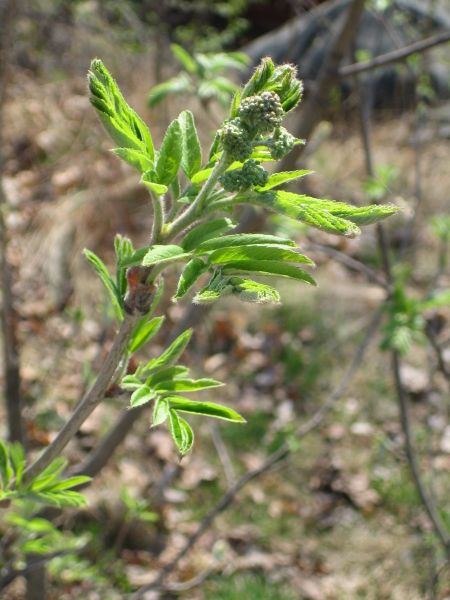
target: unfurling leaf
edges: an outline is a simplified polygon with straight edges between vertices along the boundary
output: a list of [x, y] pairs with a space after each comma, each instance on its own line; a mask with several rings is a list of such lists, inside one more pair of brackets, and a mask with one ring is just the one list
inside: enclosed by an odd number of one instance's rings
[[123, 308], [123, 303], [116, 286], [106, 266], [100, 258], [95, 253], [85, 248], [83, 252], [87, 259], [95, 269], [107, 291], [112, 304], [116, 317], [119, 321], [123, 320], [124, 315]]
[[271, 303], [272, 304], [279, 304], [281, 299], [278, 291], [269, 285], [254, 281], [237, 277], [234, 277], [229, 279], [233, 287], [233, 294], [237, 295], [240, 300], [247, 302], [265, 304]]
[[174, 119], [168, 127], [161, 146], [157, 163], [155, 168], [156, 178], [155, 182], [166, 186], [170, 185], [177, 175], [180, 165], [182, 157], [182, 131], [178, 119]]
[[178, 118], [181, 130], [181, 140], [182, 148], [181, 167], [183, 171], [190, 180], [199, 170], [202, 163], [202, 154], [201, 147], [196, 128], [193, 115], [190, 111], [183, 111]]
[[174, 301], [176, 301], [185, 295], [198, 279], [208, 268], [206, 264], [199, 258], [195, 257], [187, 263], [182, 272], [179, 279], [176, 292], [173, 298]]
[[150, 161], [154, 161], [154, 148], [150, 133], [146, 125], [133, 109], [128, 105], [123, 97], [117, 84], [101, 61], [95, 58], [91, 64], [91, 68], [88, 74], [88, 80], [90, 92], [90, 100], [112, 138], [120, 147], [141, 151], [147, 155]]

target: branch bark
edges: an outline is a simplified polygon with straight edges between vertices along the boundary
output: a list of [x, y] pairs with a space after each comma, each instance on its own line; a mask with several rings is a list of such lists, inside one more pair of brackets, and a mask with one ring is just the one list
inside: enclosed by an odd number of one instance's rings
[[409, 45], [380, 55], [370, 60], [362, 62], [351, 64], [340, 68], [338, 72], [339, 79], [357, 75], [404, 60], [410, 56], [417, 53], [421, 53], [439, 45], [450, 42], [450, 31], [445, 31], [441, 33], [413, 43]]

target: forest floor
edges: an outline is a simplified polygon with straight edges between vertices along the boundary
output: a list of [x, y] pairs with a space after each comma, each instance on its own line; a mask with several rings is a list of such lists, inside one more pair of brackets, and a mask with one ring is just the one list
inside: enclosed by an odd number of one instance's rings
[[[89, 503], [82, 515], [70, 513], [60, 524], [63, 529], [91, 534], [94, 543], [83, 560], [53, 561], [50, 570], [55, 599], [120, 599], [132, 588], [149, 583], [238, 476], [261, 463], [269, 452], [287, 440], [293, 450], [289, 461], [247, 485], [228, 510], [221, 514], [172, 575], [169, 581], [184, 582], [211, 568], [211, 574], [200, 587], [160, 596], [201, 600], [265, 599], [272, 600], [417, 600], [428, 598], [440, 554], [410, 478], [404, 455], [397, 406], [390, 379], [388, 357], [379, 350], [381, 333], [374, 335], [365, 360], [346, 391], [313, 432], [297, 440], [294, 429], [309, 418], [338, 385], [383, 295], [380, 289], [319, 250], [316, 244], [325, 244], [378, 268], [374, 231], [368, 228], [359, 240], [344, 241], [298, 227], [298, 241], [317, 262], [317, 290], [285, 283], [281, 289], [283, 304], [272, 309], [223, 301], [199, 325], [186, 359], [195, 372], [227, 381], [219, 397], [241, 412], [249, 422], [245, 425], [196, 423], [196, 442], [192, 454], [179, 461], [165, 428], [150, 429], [145, 414], [108, 465], [86, 492]], [[132, 172], [107, 151], [110, 145], [87, 101], [84, 79], [77, 77], [49, 83], [17, 71], [9, 95], [7, 129], [8, 148], [5, 187], [9, 204], [10, 256], [16, 276], [15, 292], [20, 316], [21, 360], [28, 436], [36, 452], [50, 441], [91, 380], [109, 342], [113, 326], [100, 285], [81, 255], [81, 248], [90, 247], [111, 265], [113, 236], [117, 231], [133, 238], [137, 247], [144, 244], [151, 220], [146, 194]], [[450, 428], [448, 424], [448, 391], [437, 373], [429, 373], [430, 356], [419, 346], [405, 360], [404, 376], [413, 409], [414, 428], [424, 473], [431, 464], [435, 475], [432, 488], [441, 499], [450, 496]], [[316, 171], [305, 183], [309, 194], [365, 203], [362, 183], [365, 179], [360, 139], [351, 121], [328, 132], [302, 166]], [[450, 144], [435, 138], [432, 127], [425, 129], [421, 149], [423, 198], [418, 212], [414, 243], [406, 249], [415, 262], [414, 292], [422, 291], [434, 266], [436, 246], [428, 221], [432, 214], [448, 212]], [[393, 247], [402, 243], [402, 230], [414, 203], [415, 151], [411, 138], [413, 115], [381, 116], [372, 130], [376, 162], [396, 167], [399, 174], [388, 199], [404, 207], [403, 215], [388, 222]], [[82, 460], [126, 405], [127, 398], [108, 398], [88, 420], [66, 452], [72, 465]], [[128, 95], [149, 122], [161, 122], [180, 105], [150, 113], [143, 103], [147, 89], [123, 68]], [[158, 518], [154, 522], [132, 521], [124, 526], [123, 490], [133, 498], [144, 498]], [[168, 325], [178, 323], [188, 306], [169, 305], [170, 289], [167, 294]], [[449, 598], [450, 588], [442, 577], [435, 598]], [[5, 598], [19, 598], [23, 583], [19, 579]], [[276, 232], [291, 225], [272, 218], [267, 225]], [[155, 127], [154, 137], [159, 140], [162, 128]], [[204, 140], [208, 131], [200, 119]], [[448, 312], [441, 315], [448, 329]], [[156, 342], [162, 345], [167, 329]]]

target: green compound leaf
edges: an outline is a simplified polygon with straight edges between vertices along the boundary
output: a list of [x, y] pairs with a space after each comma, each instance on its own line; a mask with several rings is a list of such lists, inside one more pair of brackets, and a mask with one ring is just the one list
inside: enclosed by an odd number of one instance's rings
[[279, 304], [281, 300], [279, 292], [274, 288], [266, 284], [265, 284], [251, 280], [234, 277], [229, 280], [233, 287], [233, 294], [237, 295], [240, 300], [252, 303], [269, 304]]
[[292, 249], [285, 246], [269, 245], [265, 246], [261, 245], [244, 246], [228, 247], [215, 250], [208, 257], [208, 264], [224, 264], [238, 260], [252, 259], [261, 260], [272, 260], [301, 263], [305, 264], [314, 265], [314, 262], [306, 256]]
[[161, 382], [155, 386], [155, 390], [160, 394], [168, 392], [195, 392], [207, 389], [224, 386], [223, 382], [207, 378], [202, 378], [197, 380], [189, 379], [169, 380]]
[[198, 279], [209, 267], [199, 258], [195, 257], [187, 263], [182, 272], [179, 279], [176, 292], [173, 298], [173, 301], [177, 301], [181, 298], [188, 292]]
[[152, 192], [158, 196], [164, 195], [168, 190], [168, 186], [163, 184], [156, 181], [157, 176], [155, 170], [151, 170], [145, 172], [141, 178], [140, 182], [148, 188]]
[[156, 182], [167, 186], [171, 184], [176, 177], [179, 169], [182, 157], [182, 130], [178, 118], [171, 122], [166, 131], [159, 153], [159, 155], [155, 170], [156, 178]]
[[129, 352], [133, 353], [137, 351], [155, 336], [159, 331], [165, 319], [165, 316], [159, 316], [147, 321], [143, 320], [139, 323], [134, 331], [128, 347]]
[[139, 150], [134, 149], [130, 148], [118, 148], [111, 150], [114, 154], [121, 158], [129, 164], [137, 169], [140, 173], [144, 173], [149, 170], [153, 168], [153, 163], [147, 154]]
[[202, 415], [226, 420], [238, 423], [245, 423], [246, 421], [242, 416], [232, 409], [222, 405], [210, 402], [199, 402], [187, 399], [181, 396], [171, 396], [166, 398], [172, 408], [177, 411], [182, 412]]
[[169, 429], [176, 446], [181, 455], [186, 454], [191, 448], [193, 444], [194, 436], [193, 432], [189, 425], [185, 420], [178, 416], [175, 410], [170, 409], [169, 414]]
[[155, 402], [152, 419], [152, 423], [151, 427], [155, 427], [165, 422], [169, 415], [169, 404], [166, 399], [158, 398]]
[[114, 141], [122, 148], [134, 149], [143, 152], [153, 163], [154, 157], [154, 149], [151, 135], [146, 125], [133, 109], [128, 105], [123, 97], [117, 84], [101, 61], [95, 58], [91, 64], [91, 68], [88, 74], [88, 81], [90, 92], [90, 101], [96, 109], [101, 120]]
[[185, 73], [180, 73], [180, 74], [166, 81], [154, 86], [149, 93], [147, 101], [150, 107], [154, 107], [170, 94], [192, 93], [194, 89], [193, 83], [191, 77]]
[[144, 385], [139, 388], [132, 393], [130, 400], [130, 407], [133, 408], [144, 405], [154, 399], [156, 396], [156, 392], [146, 385]]
[[360, 234], [359, 225], [365, 225], [373, 223], [398, 212], [398, 208], [391, 205], [373, 205], [365, 207], [357, 207], [341, 202], [320, 199], [284, 191], [264, 192], [255, 194], [246, 199], [250, 202], [258, 204], [278, 213], [301, 221], [309, 225], [330, 233], [353, 237]]
[[262, 275], [274, 275], [296, 279], [312, 285], [316, 285], [315, 281], [309, 273], [297, 267], [280, 262], [268, 260], [239, 260], [237, 261], [230, 262], [225, 265], [224, 272], [228, 273], [232, 272], [236, 273], [249, 272], [256, 272]]
[[284, 246], [295, 246], [295, 244], [292, 240], [275, 236], [266, 234], [234, 234], [211, 239], [204, 242], [199, 245], [196, 250], [196, 254], [201, 254], [222, 248], [232, 246], [263, 245], [274, 244]]
[[277, 173], [269, 176], [267, 183], [263, 186], [257, 187], [257, 191], [266, 191], [279, 186], [284, 183], [298, 179], [310, 174], [314, 172], [310, 170], [297, 170], [295, 171], [289, 171]]
[[154, 370], [173, 365], [178, 359], [184, 351], [191, 338], [193, 333], [193, 329], [188, 329], [178, 336], [160, 356], [149, 361], [145, 367], [145, 371]]
[[187, 258], [191, 256], [191, 253], [186, 253], [182, 247], [174, 245], [153, 245], [145, 255], [142, 261], [142, 266], [148, 266], [156, 264], [165, 264]]
[[263, 206], [268, 209], [283, 215], [303, 222], [309, 225], [331, 233], [354, 237], [360, 233], [360, 229], [353, 223], [335, 216], [329, 211], [323, 208], [320, 200], [294, 194], [287, 192], [280, 191], [278, 192], [265, 192], [256, 194], [248, 198], [248, 201]]
[[123, 320], [124, 315], [122, 299], [112, 278], [106, 266], [100, 258], [94, 253], [88, 249], [84, 249], [83, 252], [85, 256], [94, 268], [107, 291], [113, 307], [116, 317], [119, 321]]
[[191, 251], [196, 249], [199, 245], [208, 240], [223, 234], [234, 228], [236, 225], [230, 218], [219, 218], [199, 225], [190, 230], [183, 239], [181, 243], [185, 251]]
[[190, 179], [199, 171], [202, 163], [202, 153], [200, 141], [198, 137], [193, 115], [190, 111], [184, 111], [179, 115], [178, 120], [181, 128], [182, 140], [182, 150], [181, 167], [186, 176]]

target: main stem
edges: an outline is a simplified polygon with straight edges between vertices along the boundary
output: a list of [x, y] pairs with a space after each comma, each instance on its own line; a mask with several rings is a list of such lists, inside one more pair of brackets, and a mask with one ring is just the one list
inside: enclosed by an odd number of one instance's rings
[[109, 352], [99, 372], [97, 379], [82, 399], [71, 416], [52, 443], [45, 450], [26, 470], [24, 474], [24, 481], [30, 481], [47, 467], [54, 459], [58, 457], [67, 444], [76, 434], [80, 427], [102, 400], [108, 387], [125, 352], [132, 332], [141, 315], [137, 314], [130, 315], [126, 314]]
[[223, 154], [214, 167], [209, 177], [203, 186], [198, 195], [190, 207], [173, 222], [170, 227], [167, 234], [167, 240], [171, 239], [192, 223], [193, 223], [202, 209], [210, 194], [213, 190], [219, 178], [230, 164], [228, 159]]

